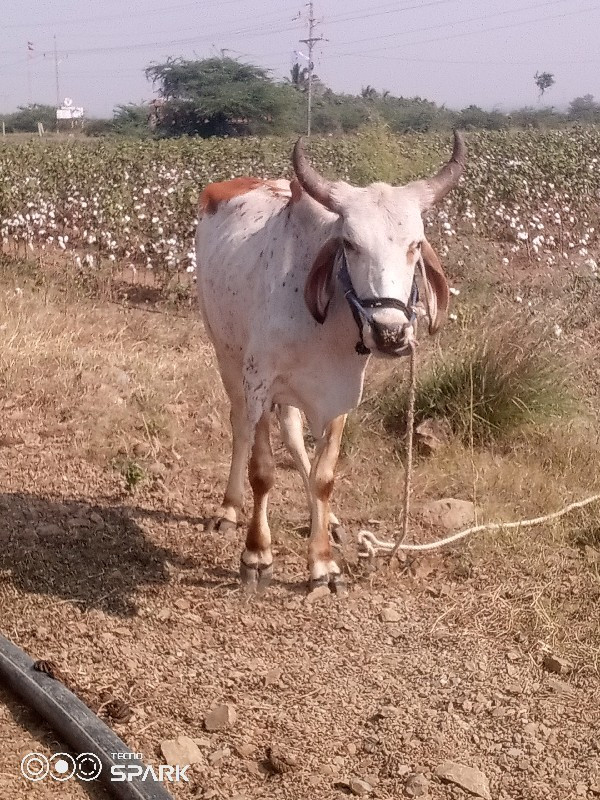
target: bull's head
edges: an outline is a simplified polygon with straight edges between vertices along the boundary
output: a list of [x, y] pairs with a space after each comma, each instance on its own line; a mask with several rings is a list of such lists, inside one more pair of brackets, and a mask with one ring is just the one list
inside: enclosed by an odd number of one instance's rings
[[433, 177], [396, 187], [379, 182], [360, 189], [342, 181], [330, 181], [321, 176], [310, 163], [304, 151], [302, 139], [298, 139], [293, 154], [293, 164], [299, 183], [312, 198], [339, 216], [337, 232], [321, 249], [314, 263], [306, 284], [305, 297], [309, 310], [318, 322], [324, 322], [337, 280], [341, 282], [361, 333], [363, 352], [371, 351], [378, 356], [400, 356], [408, 353], [408, 344], [413, 335], [415, 270], [419, 262], [423, 264], [425, 290], [429, 319], [429, 331], [431, 335], [441, 327], [446, 315], [449, 297], [448, 285], [438, 258], [425, 238], [422, 213], [441, 200], [457, 183], [465, 168], [466, 148], [461, 135], [455, 131], [452, 158]]

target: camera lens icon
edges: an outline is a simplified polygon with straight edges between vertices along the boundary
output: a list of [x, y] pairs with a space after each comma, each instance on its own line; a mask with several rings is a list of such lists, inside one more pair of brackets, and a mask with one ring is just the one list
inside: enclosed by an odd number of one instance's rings
[[21, 762], [21, 772], [26, 779], [33, 782], [39, 781], [45, 778], [49, 772], [49, 762], [46, 756], [40, 753], [33, 752], [26, 755]]
[[57, 753], [52, 756], [49, 761], [49, 774], [52, 779], [59, 782], [63, 782], [72, 778], [76, 770], [76, 761], [69, 753]]
[[85, 781], [91, 781], [95, 780], [100, 776], [102, 769], [102, 763], [99, 757], [92, 753], [81, 753], [76, 760], [76, 774], [78, 779]]

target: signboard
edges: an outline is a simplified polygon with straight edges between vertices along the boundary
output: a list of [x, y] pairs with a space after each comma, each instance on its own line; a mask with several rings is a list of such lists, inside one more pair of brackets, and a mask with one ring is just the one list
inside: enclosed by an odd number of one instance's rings
[[65, 98], [61, 107], [57, 109], [56, 114], [57, 120], [70, 120], [83, 118], [84, 114], [84, 109], [81, 107], [74, 107], [73, 102], [71, 98]]

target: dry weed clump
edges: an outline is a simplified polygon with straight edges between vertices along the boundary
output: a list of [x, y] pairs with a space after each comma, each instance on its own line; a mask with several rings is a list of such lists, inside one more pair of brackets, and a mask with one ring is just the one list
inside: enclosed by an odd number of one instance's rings
[[[429, 418], [446, 420], [459, 440], [483, 446], [506, 438], [528, 424], [543, 424], [564, 416], [575, 408], [575, 400], [571, 385], [573, 363], [568, 362], [561, 347], [550, 329], [534, 320], [523, 318], [498, 320], [497, 313], [485, 322], [463, 330], [454, 340], [449, 352], [435, 356], [418, 377], [415, 412], [417, 422]], [[395, 386], [389, 391], [383, 391], [377, 402], [385, 427], [392, 432], [403, 430], [406, 401], [406, 386]]]

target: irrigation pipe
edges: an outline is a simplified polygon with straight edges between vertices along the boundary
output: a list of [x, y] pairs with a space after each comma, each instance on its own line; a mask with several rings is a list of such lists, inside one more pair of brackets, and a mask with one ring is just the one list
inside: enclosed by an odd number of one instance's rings
[[[137, 765], [141, 767], [141, 774], [145, 774], [146, 766], [115, 733], [63, 684], [46, 674], [33, 669], [33, 660], [19, 648], [0, 634], [0, 682], [17, 695], [33, 710], [46, 720], [66, 744], [78, 754], [93, 754], [100, 760], [102, 767], [99, 777], [111, 795], [121, 800], [174, 800], [172, 796], [161, 783], [151, 779], [144, 781], [134, 775], [131, 780], [119, 782], [111, 781], [111, 767], [117, 764]], [[126, 754], [127, 760], [116, 760], [113, 754]]]

